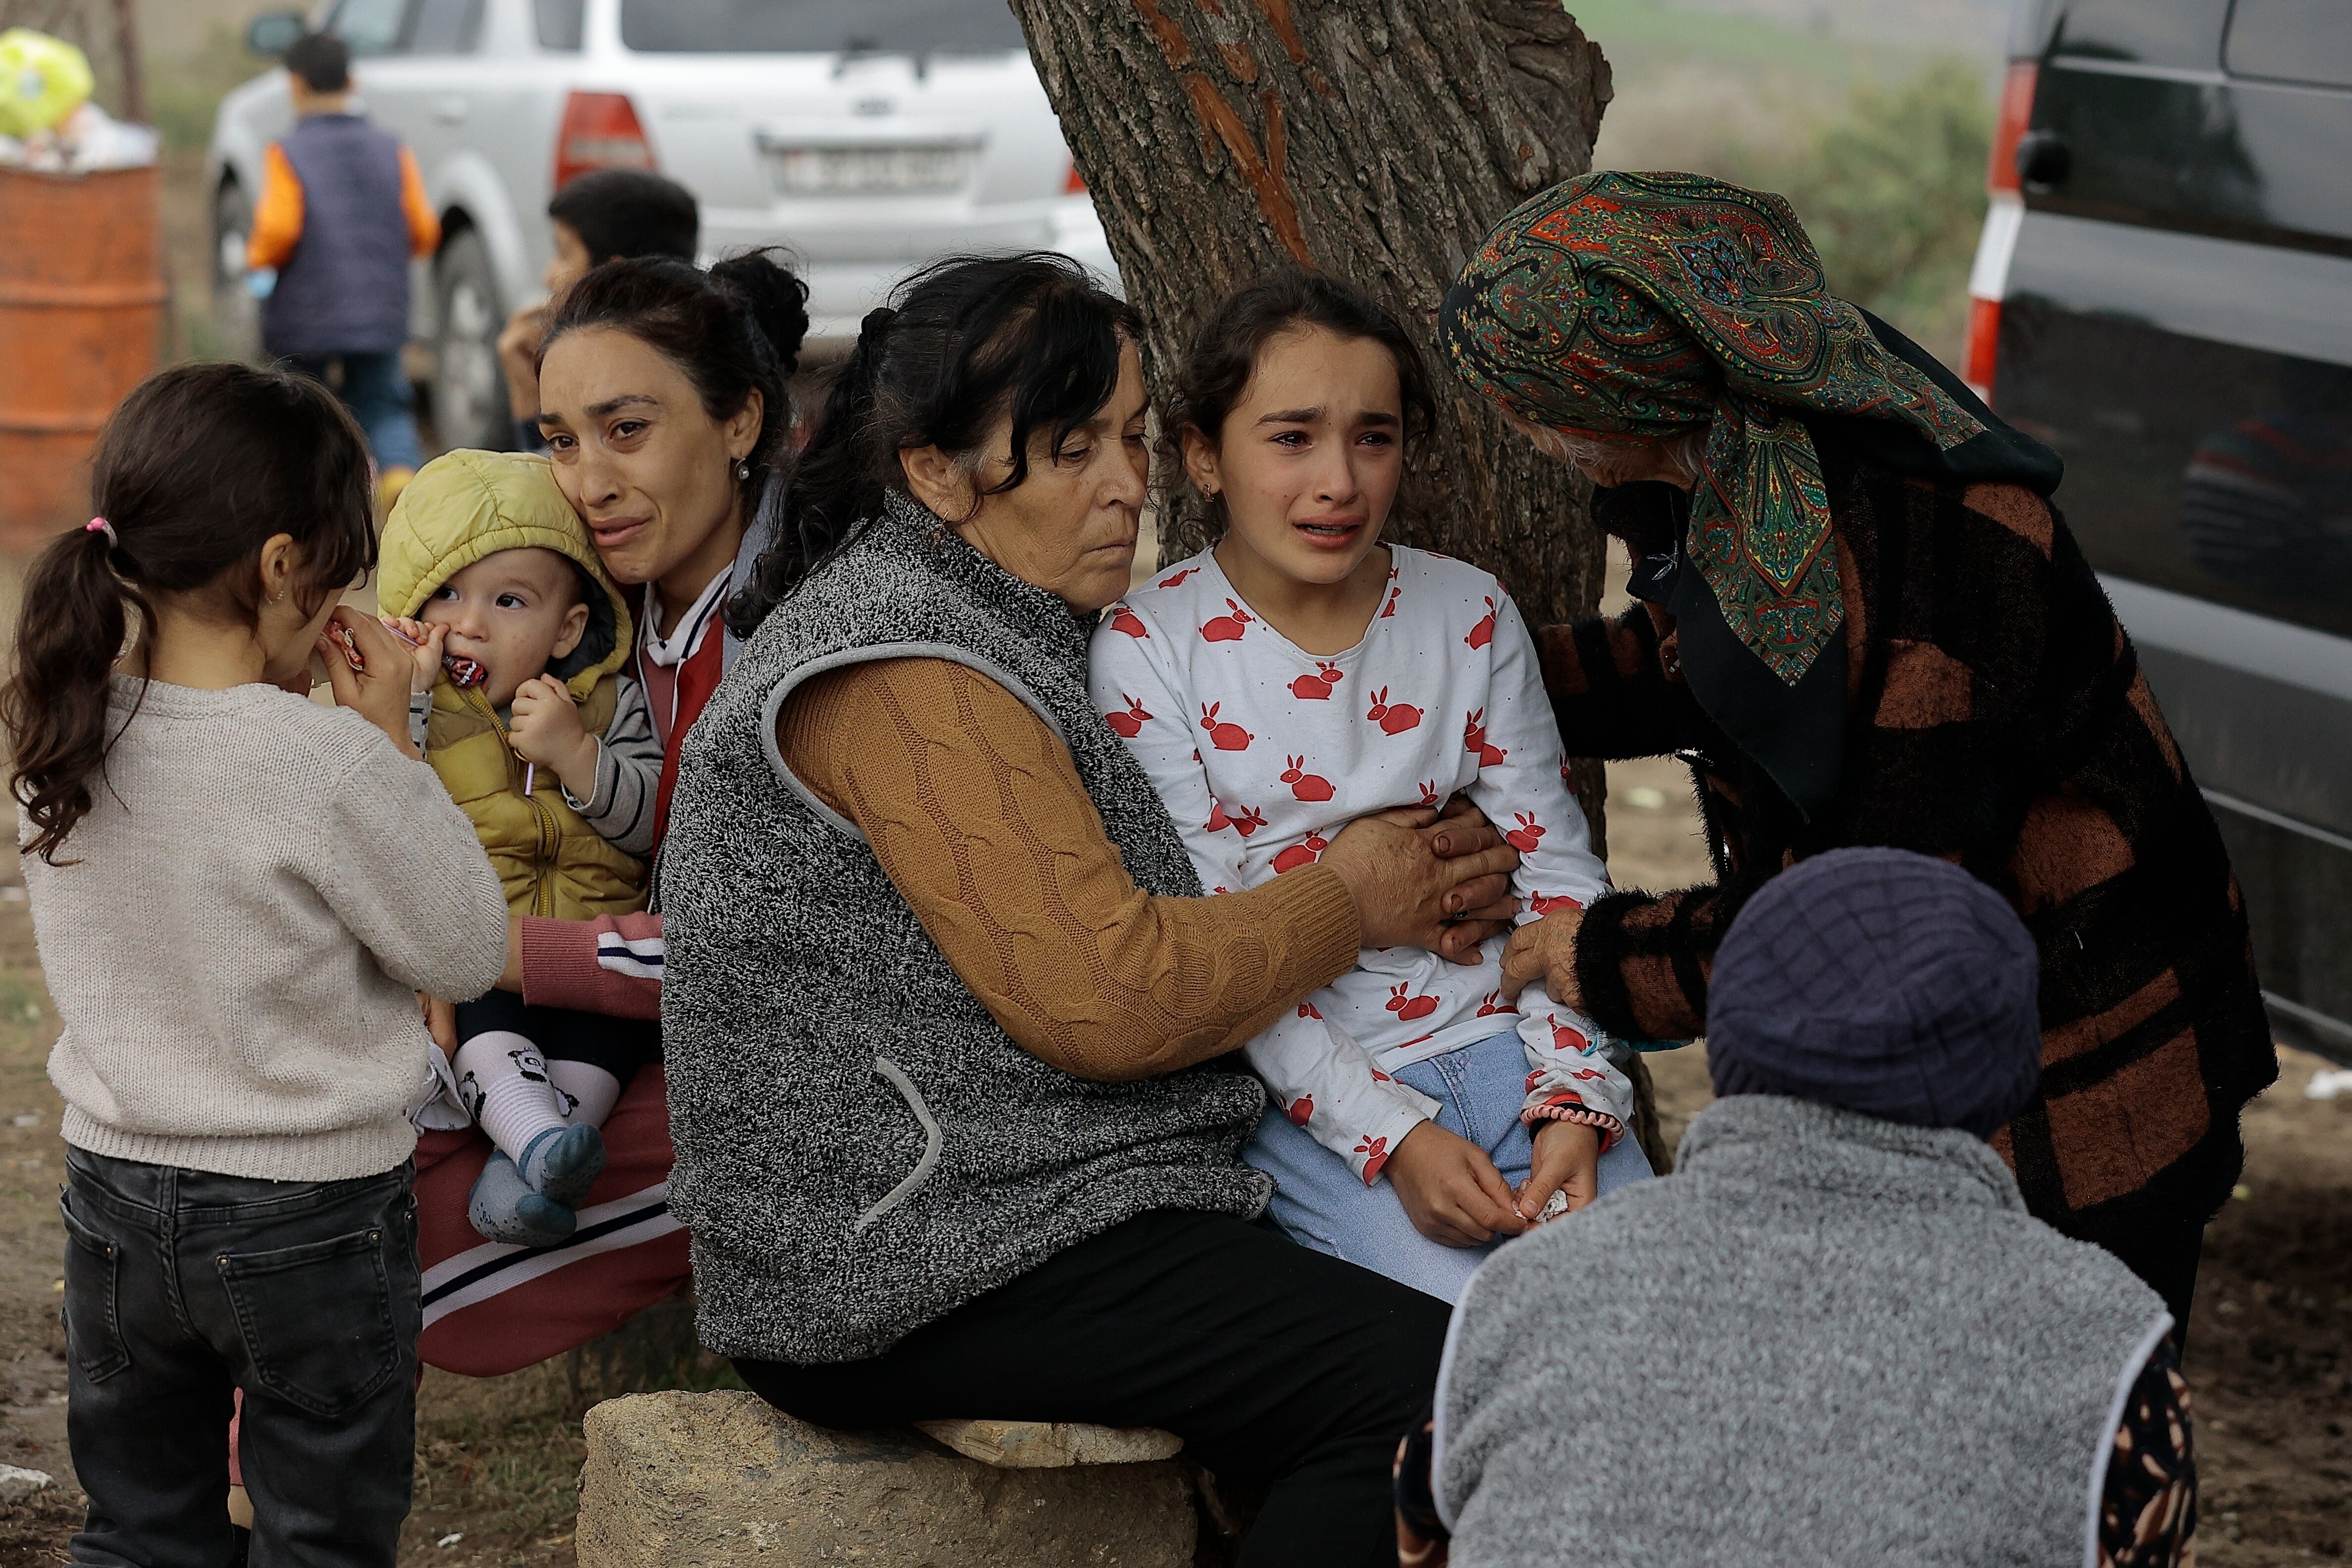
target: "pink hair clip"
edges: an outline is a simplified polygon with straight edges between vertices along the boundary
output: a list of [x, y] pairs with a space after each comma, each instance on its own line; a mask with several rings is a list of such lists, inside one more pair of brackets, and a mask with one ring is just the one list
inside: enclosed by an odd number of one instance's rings
[[103, 533], [110, 549], [119, 547], [119, 538], [112, 525], [104, 517], [94, 517], [83, 527], [86, 532]]

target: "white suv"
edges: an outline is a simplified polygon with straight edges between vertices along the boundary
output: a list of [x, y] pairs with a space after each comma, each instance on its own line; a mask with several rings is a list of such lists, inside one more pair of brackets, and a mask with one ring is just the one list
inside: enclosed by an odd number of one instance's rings
[[[445, 445], [504, 447], [511, 430], [493, 343], [509, 310], [537, 297], [551, 245], [544, 209], [553, 189], [579, 172], [611, 166], [656, 168], [697, 195], [707, 258], [761, 244], [786, 246], [811, 284], [812, 339], [846, 338], [896, 281], [930, 258], [961, 252], [1057, 249], [1117, 279], [1103, 232], [1005, 0], [327, 0], [306, 20], [350, 44], [362, 110], [414, 149], [444, 229], [439, 254], [419, 266], [414, 331], [435, 348], [431, 406]], [[237, 284], [265, 146], [290, 123], [284, 73], [275, 69], [236, 89], [220, 104], [207, 162], [216, 239], [215, 314], [236, 345], [250, 342], [252, 309]], [[305, 20], [280, 13], [257, 20], [247, 36], [258, 52], [278, 53]]]

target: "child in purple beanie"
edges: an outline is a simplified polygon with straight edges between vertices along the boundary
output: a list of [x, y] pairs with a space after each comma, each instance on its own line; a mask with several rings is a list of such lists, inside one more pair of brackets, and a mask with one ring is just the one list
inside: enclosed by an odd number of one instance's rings
[[[2030, 1099], [2042, 1069], [2035, 945], [2004, 900], [1949, 863], [1899, 850], [1849, 847], [1803, 860], [1757, 892], [1725, 936], [1711, 975], [1707, 1047], [1717, 1100], [1691, 1122], [1673, 1177], [1627, 1188], [1504, 1248], [1475, 1276], [1454, 1315], [1429, 1432], [1408, 1440], [1400, 1470], [1400, 1546], [1416, 1567], [1446, 1561], [1497, 1568], [1594, 1560], [1639, 1568], [1704, 1562], [1796, 1568], [1828, 1563], [1948, 1568], [2013, 1562], [2185, 1564], [2195, 1521], [2195, 1472], [2173, 1321], [2159, 1297], [2112, 1256], [2034, 1220], [1990, 1139]], [[1641, 1421], [1622, 1420], [1626, 1388], [1641, 1389]]]

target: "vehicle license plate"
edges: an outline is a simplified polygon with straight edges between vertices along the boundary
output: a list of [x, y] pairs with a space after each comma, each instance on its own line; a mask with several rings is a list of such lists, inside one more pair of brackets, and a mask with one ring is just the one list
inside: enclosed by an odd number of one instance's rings
[[778, 192], [786, 195], [810, 195], [939, 193], [951, 191], [963, 184], [970, 164], [971, 148], [956, 145], [846, 147], [769, 146], [768, 163]]

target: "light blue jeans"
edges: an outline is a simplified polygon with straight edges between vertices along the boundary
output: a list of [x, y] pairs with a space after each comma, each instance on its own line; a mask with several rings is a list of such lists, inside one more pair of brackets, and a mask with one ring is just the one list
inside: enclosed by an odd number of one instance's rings
[[[1508, 1238], [1499, 1237], [1478, 1247], [1458, 1248], [1428, 1239], [1413, 1226], [1393, 1188], [1385, 1180], [1364, 1185], [1345, 1160], [1321, 1145], [1277, 1108], [1269, 1107], [1243, 1156], [1247, 1163], [1275, 1177], [1278, 1186], [1270, 1212], [1286, 1234], [1304, 1246], [1360, 1265], [1447, 1302], [1454, 1302], [1478, 1266]], [[1518, 1118], [1525, 1102], [1526, 1056], [1517, 1033], [1504, 1033], [1405, 1068], [1393, 1076], [1440, 1102], [1435, 1122], [1485, 1149], [1506, 1181], [1517, 1185], [1531, 1171], [1531, 1137]], [[1598, 1186], [1602, 1195], [1654, 1174], [1630, 1132], [1601, 1156]]]

